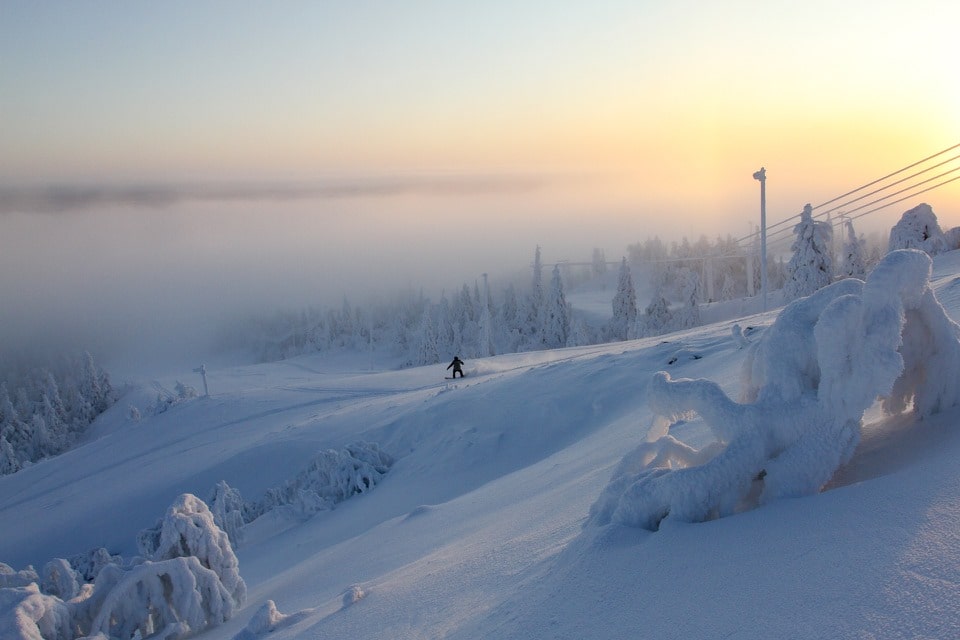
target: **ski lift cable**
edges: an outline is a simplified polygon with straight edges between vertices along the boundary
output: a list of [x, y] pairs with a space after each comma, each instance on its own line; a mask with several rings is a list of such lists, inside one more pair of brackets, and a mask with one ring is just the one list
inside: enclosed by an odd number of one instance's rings
[[[843, 199], [860, 191], [875, 185], [887, 179], [931, 160], [960, 147], [960, 142], [936, 153], [919, 160], [886, 175], [822, 203], [812, 208], [815, 210]], [[787, 224], [802, 214], [795, 214], [772, 225], [767, 225], [767, 232]], [[960, 157], [959, 155], [931, 166], [910, 177], [915, 177], [956, 159]], [[755, 232], [736, 240], [739, 243], [756, 237], [759, 233]], [[905, 178], [875, 191], [874, 193], [884, 190], [909, 178]], [[830, 211], [817, 214], [817, 217], [825, 215], [845, 205], [839, 205]]]
[[[960, 159], [960, 154], [948, 159], [908, 176], [850, 200], [818, 214], [814, 217], [821, 217], [837, 211], [849, 205], [893, 187], [944, 165], [954, 160]], [[936, 179], [954, 171], [960, 170], [959, 166], [931, 179]]]
[[959, 166], [952, 169], [904, 188], [892, 193], [886, 195], [880, 198], [865, 204], [859, 206], [846, 212], [847, 214], [855, 212], [887, 199], [895, 196], [943, 177], [960, 170], [960, 166]]
[[[859, 206], [853, 209], [843, 212], [843, 216], [833, 223], [835, 227], [842, 223], [842, 217], [852, 220], [863, 216], [861, 215], [851, 218], [850, 214], [879, 203], [960, 170], [960, 165], [941, 173]], [[846, 204], [850, 204], [870, 195], [873, 195], [902, 182], [910, 178], [906, 178], [883, 188], [852, 200], [829, 211], [818, 214], [815, 218], [824, 216], [843, 208]], [[793, 230], [784, 228], [768, 234], [768, 242], [776, 241]], [[942, 182], [895, 202], [900, 202], [914, 195], [918, 195], [952, 182], [957, 178]], [[926, 173], [929, 169], [910, 176], [912, 178]], [[871, 210], [871, 212], [879, 210], [890, 205], [885, 205], [877, 209]], [[932, 169], [944, 163], [929, 168]]]
[[[874, 195], [912, 178], [922, 175], [949, 162], [960, 158], [959, 155], [915, 173], [907, 177], [841, 204], [826, 211], [814, 215], [813, 219], [818, 219], [841, 210], [847, 206], [872, 195]], [[921, 185], [937, 179], [954, 172], [960, 170], [960, 166], [954, 168], [895, 192], [849, 211], [844, 211], [842, 214], [846, 215], [872, 205]], [[791, 229], [782, 228], [770, 233], [768, 230], [768, 241], [771, 236], [776, 237], [790, 232]], [[794, 216], [780, 223], [791, 221], [798, 216]], [[924, 189], [921, 193], [928, 191]], [[839, 221], [833, 224], [840, 224]]]
[[[960, 180], [960, 176], [956, 176], [925, 188], [918, 191], [914, 191], [902, 197], [865, 211], [853, 216], [844, 216], [845, 219], [854, 220], [879, 211], [951, 183]], [[776, 253], [777, 251], [784, 250], [791, 245], [789, 236], [781, 236], [774, 239], [768, 248], [769, 251]], [[896, 194], [892, 194], [885, 198], [878, 199], [875, 203], [879, 203]], [[919, 185], [905, 189], [900, 192], [907, 191]]]
[[892, 202], [891, 202], [849, 218], [851, 220], [857, 219], [864, 216], [875, 212], [922, 194], [940, 187], [955, 181], [960, 180], [960, 176], [955, 176], [936, 185], [931, 186], [915, 193], [910, 194]]

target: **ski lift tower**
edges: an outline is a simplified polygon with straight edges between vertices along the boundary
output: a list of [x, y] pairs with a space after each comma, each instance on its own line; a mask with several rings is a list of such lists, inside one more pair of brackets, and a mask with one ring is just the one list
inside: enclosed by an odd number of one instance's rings
[[763, 167], [753, 174], [753, 178], [760, 182], [760, 204], [761, 222], [760, 226], [761, 234], [761, 279], [762, 307], [764, 314], [767, 310], [767, 265], [766, 242], [766, 218], [765, 195], [765, 183], [766, 179], [765, 168]]

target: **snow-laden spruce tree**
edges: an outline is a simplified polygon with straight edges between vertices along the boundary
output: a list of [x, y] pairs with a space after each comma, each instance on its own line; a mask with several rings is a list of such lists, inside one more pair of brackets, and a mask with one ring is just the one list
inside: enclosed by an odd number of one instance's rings
[[413, 344], [415, 352], [412, 357], [413, 364], [418, 365], [422, 365], [435, 364], [440, 362], [440, 357], [438, 345], [439, 341], [434, 325], [431, 312], [431, 308], [428, 304], [423, 311], [419, 327], [414, 337]]
[[246, 595], [246, 586], [239, 573], [239, 564], [230, 544], [228, 535], [216, 525], [213, 514], [204, 502], [192, 494], [182, 494], [168, 509], [158, 528], [141, 532], [137, 542], [142, 555], [150, 560], [157, 561], [188, 556], [196, 557], [203, 567], [214, 572], [235, 604], [241, 605]]
[[[891, 252], [874, 268], [866, 282], [846, 278], [788, 305], [757, 342], [752, 343], [745, 360], [741, 404], [730, 399], [717, 383], [707, 380], [672, 380], [666, 372], [656, 373], [648, 387], [648, 400], [656, 420], [647, 441], [626, 455], [590, 511], [590, 522], [600, 525], [615, 522], [656, 531], [664, 517], [684, 521], [700, 521], [730, 514], [776, 498], [817, 493], [851, 456], [859, 440], [862, 416], [878, 396], [884, 398], [884, 409], [894, 414], [910, 406], [919, 419], [960, 404], [960, 327], [949, 318], [930, 287], [931, 259], [917, 249]], [[697, 412], [714, 433], [715, 440], [697, 450], [667, 432], [675, 420]]]
[[832, 224], [812, 219], [812, 205], [806, 204], [801, 214], [801, 220], [794, 228], [795, 240], [791, 247], [793, 254], [787, 266], [788, 277], [784, 289], [786, 299], [791, 300], [808, 295], [831, 283], [833, 275], [832, 258]]
[[677, 271], [676, 280], [678, 293], [681, 303], [674, 315], [674, 323], [676, 328], [681, 329], [693, 328], [701, 324], [699, 308], [699, 302], [701, 289], [699, 274], [691, 268], [684, 266]]
[[631, 272], [627, 259], [623, 256], [618, 276], [618, 286], [617, 291], [612, 301], [613, 313], [609, 328], [609, 340], [625, 340], [635, 337], [634, 334], [638, 311], [636, 299], [636, 294], [632, 279]]
[[645, 309], [645, 313], [638, 322], [642, 326], [641, 335], [646, 337], [660, 335], [673, 330], [674, 323], [674, 319], [668, 303], [663, 292], [663, 287], [657, 287], [649, 305]]
[[497, 332], [494, 323], [494, 319], [495, 315], [492, 310], [492, 303], [486, 274], [484, 274], [484, 283], [483, 292], [480, 300], [478, 318], [478, 347], [476, 352], [478, 357], [488, 357], [496, 354], [495, 340], [495, 336]]
[[855, 231], [851, 220], [849, 218], [844, 221], [844, 226], [846, 233], [844, 242], [840, 275], [844, 277], [852, 277], [862, 279], [866, 277], [866, 262], [864, 245], [864, 241], [858, 237]]
[[937, 218], [929, 204], [923, 203], [903, 213], [902, 217], [890, 231], [889, 247], [890, 251], [901, 249], [918, 249], [932, 256], [957, 247], [948, 246], [948, 241], [938, 222]]
[[[225, 533], [215, 525], [213, 515], [203, 502], [189, 493], [177, 499], [155, 529], [142, 532], [139, 541], [144, 556], [126, 566], [114, 561], [104, 549], [81, 559], [86, 566], [82, 573], [64, 559], [55, 559], [45, 564], [42, 581], [33, 569], [15, 572], [0, 562], [0, 638], [16, 640], [71, 640], [82, 637], [127, 640], [134, 638], [157, 638], [176, 640], [190, 636], [228, 620], [245, 599], [246, 586], [239, 574], [236, 559]], [[94, 578], [94, 583], [79, 583]]]
[[544, 323], [542, 332], [543, 346], [547, 348], [558, 348], [566, 346], [570, 331], [570, 309], [565, 297], [559, 265], [555, 265], [553, 271], [549, 288], [545, 302], [543, 315]]
[[544, 315], [545, 295], [542, 280], [542, 270], [541, 249], [538, 244], [535, 251], [531, 290], [525, 301], [520, 326], [523, 337], [522, 348], [533, 349], [541, 349], [543, 343], [541, 332], [544, 325]]

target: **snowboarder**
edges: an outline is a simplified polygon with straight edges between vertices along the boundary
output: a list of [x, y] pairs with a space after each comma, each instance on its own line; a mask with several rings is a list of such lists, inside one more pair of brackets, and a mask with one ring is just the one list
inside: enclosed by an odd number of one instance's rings
[[455, 356], [452, 362], [448, 365], [447, 370], [449, 370], [452, 366], [453, 370], [452, 376], [454, 380], [459, 372], [461, 379], [464, 375], [462, 369], [463, 361], [458, 357], [460, 356]]

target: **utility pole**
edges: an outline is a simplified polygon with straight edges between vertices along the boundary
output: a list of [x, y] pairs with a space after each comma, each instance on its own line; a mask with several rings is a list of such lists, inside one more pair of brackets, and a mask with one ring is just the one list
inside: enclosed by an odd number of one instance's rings
[[765, 183], [766, 179], [765, 168], [763, 167], [753, 174], [753, 178], [760, 182], [760, 200], [761, 222], [761, 278], [762, 306], [764, 314], [767, 310], [767, 265], [766, 242], [766, 224]]

